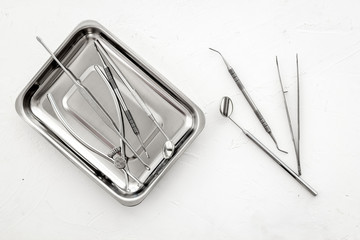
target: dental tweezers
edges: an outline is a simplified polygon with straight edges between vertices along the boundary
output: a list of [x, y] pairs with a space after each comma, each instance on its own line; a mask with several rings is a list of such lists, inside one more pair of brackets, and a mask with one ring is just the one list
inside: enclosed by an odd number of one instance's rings
[[103, 66], [105, 72], [106, 78], [110, 85], [113, 92], [115, 93], [117, 101], [116, 102], [120, 103], [120, 105], [134, 133], [138, 139], [148, 159], [150, 157], [144, 145], [144, 143], [139, 130], [135, 121], [121, 94], [121, 93], [114, 79], [110, 69], [106, 64], [103, 58], [102, 54], [99, 50], [96, 44], [94, 43], [96, 49]]
[[279, 80], [283, 97], [283, 100], [286, 112], [288, 124], [290, 131], [294, 148], [296, 156], [297, 162], [298, 173], [299, 177], [302, 173], [302, 171], [300, 161], [300, 100], [299, 79], [299, 71], [298, 58], [298, 54], [296, 54], [296, 58], [297, 78], [297, 143], [295, 140], [294, 130], [293, 129], [288, 106], [287, 101], [285, 94], [286, 92], [284, 89], [280, 72], [280, 69], [278, 59], [276, 55], [276, 63], [278, 75]]
[[43, 42], [39, 37], [36, 37], [37, 39], [49, 53], [52, 57], [58, 64], [63, 70], [68, 77], [72, 80], [74, 84], [77, 88], [80, 93], [101, 119], [105, 122], [105, 124], [115, 131], [123, 142], [125, 143], [138, 159], [144, 166], [147, 170], [150, 170], [150, 168], [142, 159], [137, 153], [134, 149], [120, 132], [119, 129], [109, 115], [102, 106], [85, 86], [83, 86], [80, 80], [76, 78], [72, 72], [64, 66], [50, 50]]

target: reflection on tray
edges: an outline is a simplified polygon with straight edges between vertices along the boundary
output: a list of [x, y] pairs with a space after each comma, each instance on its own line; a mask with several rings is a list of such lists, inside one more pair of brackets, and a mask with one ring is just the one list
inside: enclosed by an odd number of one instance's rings
[[204, 115], [196, 105], [122, 43], [113, 38], [109, 32], [96, 22], [88, 21], [78, 26], [56, 52], [56, 56], [46, 47], [55, 60], [48, 61], [18, 97], [16, 105], [18, 113], [72, 162], [109, 193], [124, 205], [131, 206], [139, 204], [149, 193], [201, 131], [204, 126]]

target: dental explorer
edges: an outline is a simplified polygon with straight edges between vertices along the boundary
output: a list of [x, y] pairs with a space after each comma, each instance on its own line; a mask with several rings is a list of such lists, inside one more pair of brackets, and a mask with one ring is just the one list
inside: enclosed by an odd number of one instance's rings
[[288, 152], [285, 151], [279, 148], [278, 144], [268, 124], [265, 120], [259, 109], [257, 107], [247, 91], [242, 83], [234, 70], [227, 62], [223, 56], [220, 52], [212, 48], [208, 48], [211, 50], [218, 53], [222, 58], [230, 74], [238, 87], [243, 94], [249, 104], [253, 110], [255, 114], [261, 123], [265, 130], [270, 136], [274, 142], [276, 146], [277, 149], [282, 152], [287, 154]]

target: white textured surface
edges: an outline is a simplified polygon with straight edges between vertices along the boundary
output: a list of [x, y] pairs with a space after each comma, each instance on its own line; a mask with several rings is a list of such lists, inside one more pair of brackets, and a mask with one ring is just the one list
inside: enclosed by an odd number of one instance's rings
[[[360, 239], [360, 151], [359, 144], [360, 124], [359, 94], [360, 88], [360, 26], [359, 1], [285, 1], [68, 1], [34, 1], [0, 0], [0, 26], [2, 31], [0, 51], [0, 74], [1, 78], [0, 99], [1, 156], [0, 164], [0, 239]], [[119, 204], [77, 169], [54, 148], [17, 116], [14, 106], [17, 95], [49, 57], [36, 41], [35, 36], [40, 35], [53, 50], [61, 43], [78, 23], [87, 19], [97, 20], [145, 59], [202, 108], [206, 115], [207, 123], [203, 132], [139, 207], [128, 208]], [[315, 199], [217, 112], [222, 95], [232, 96], [235, 106], [234, 118], [274, 150], [272, 142], [262, 129], [244, 98], [231, 80], [219, 56], [208, 50], [208, 46], [220, 49], [235, 69], [272, 128], [281, 146], [290, 151], [292, 147], [275, 68], [275, 55], [279, 56], [284, 81], [292, 98], [295, 88], [295, 53], [299, 52], [301, 73], [302, 107], [302, 153], [303, 177], [320, 192]], [[295, 168], [294, 153], [287, 156], [278, 153], [286, 163]]]

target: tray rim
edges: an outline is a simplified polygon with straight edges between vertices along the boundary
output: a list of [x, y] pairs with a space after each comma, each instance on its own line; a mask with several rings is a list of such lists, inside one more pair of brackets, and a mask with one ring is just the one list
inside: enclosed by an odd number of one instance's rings
[[54, 146], [67, 158], [93, 180], [121, 203], [126, 206], [135, 206], [142, 202], [158, 182], [200, 133], [203, 129], [205, 125], [205, 116], [201, 109], [168, 80], [148, 63], [98, 22], [93, 20], [85, 20], [76, 26], [74, 30], [72, 31], [55, 51], [55, 55], [58, 55], [67, 45], [74, 36], [85, 29], [94, 28], [98, 29], [109, 37], [120, 46], [150, 73], [158, 78], [155, 80], [158, 81], [163, 85], [170, 89], [172, 93], [179, 97], [192, 108], [193, 119], [195, 119], [194, 126], [190, 135], [186, 140], [181, 147], [160, 171], [155, 179], [149, 183], [145, 189], [135, 196], [130, 194], [129, 197], [123, 197], [112, 190], [109, 186], [99, 179], [94, 176], [89, 170], [80, 160], [79, 156], [74, 153], [69, 151], [66, 145], [54, 134], [43, 126], [32, 114], [30, 110], [26, 108], [26, 104], [30, 103], [25, 101], [27, 96], [32, 91], [37, 90], [41, 84], [37, 82], [39, 78], [50, 66], [53, 61], [51, 57], [49, 58], [20, 93], [16, 99], [15, 106], [17, 113], [33, 128], [49, 141]]

